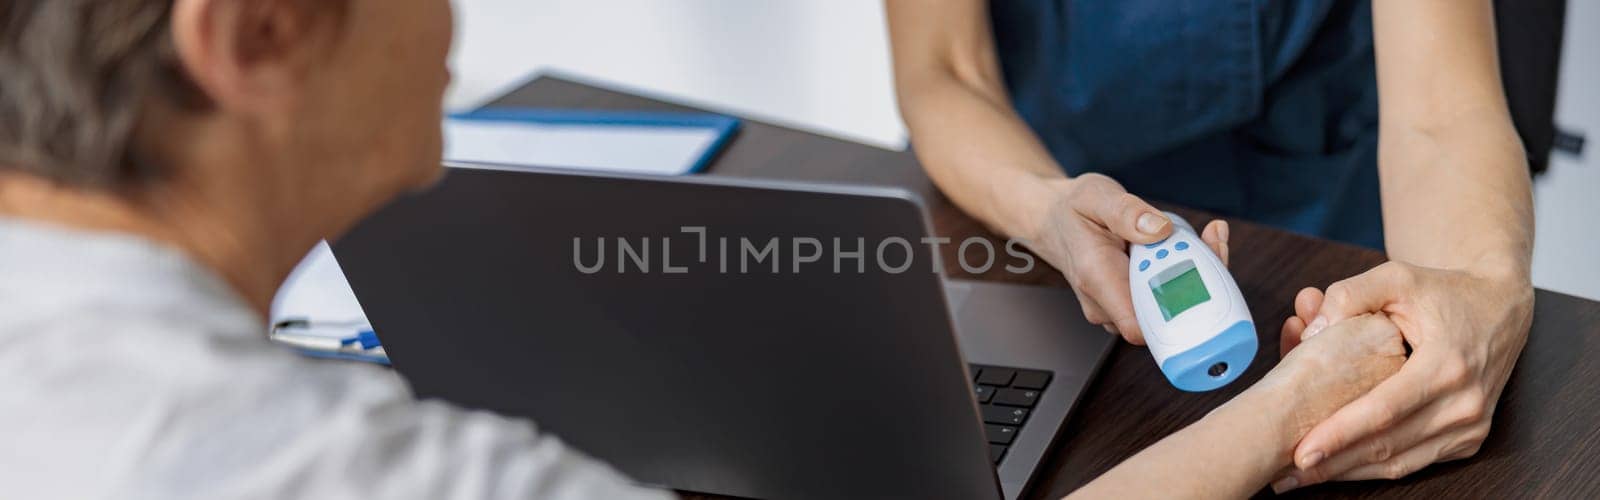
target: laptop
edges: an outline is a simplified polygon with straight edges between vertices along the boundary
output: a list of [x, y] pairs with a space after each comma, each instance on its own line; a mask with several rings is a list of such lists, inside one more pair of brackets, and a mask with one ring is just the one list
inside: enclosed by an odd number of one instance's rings
[[[334, 252], [399, 374], [408, 380], [418, 396], [534, 420], [540, 427], [645, 484], [682, 490], [754, 498], [1017, 498], [1023, 493], [1115, 339], [1083, 318], [1071, 290], [945, 279], [922, 201], [908, 190], [700, 176], [667, 177], [453, 164], [436, 188], [404, 197], [365, 220], [334, 245]], [[972, 242], [960, 254], [967, 265], [1022, 268], [1029, 262], [1001, 246]]]

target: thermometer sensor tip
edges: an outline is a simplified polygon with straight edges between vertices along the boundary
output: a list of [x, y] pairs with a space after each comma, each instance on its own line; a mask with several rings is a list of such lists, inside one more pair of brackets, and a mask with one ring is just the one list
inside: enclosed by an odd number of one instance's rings
[[1208, 374], [1213, 377], [1220, 377], [1227, 373], [1228, 365], [1226, 362], [1219, 362], [1209, 367]]

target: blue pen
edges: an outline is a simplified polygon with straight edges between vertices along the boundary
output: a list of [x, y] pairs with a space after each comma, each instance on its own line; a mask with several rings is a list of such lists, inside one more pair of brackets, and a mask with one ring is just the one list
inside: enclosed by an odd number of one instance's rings
[[[278, 323], [274, 326], [269, 338], [274, 341], [292, 348], [304, 355], [320, 358], [368, 362], [389, 366], [390, 362], [376, 333], [368, 327], [354, 323], [314, 323], [308, 320], [291, 320]], [[319, 330], [339, 330], [346, 331], [359, 328], [354, 335], [312, 334]]]

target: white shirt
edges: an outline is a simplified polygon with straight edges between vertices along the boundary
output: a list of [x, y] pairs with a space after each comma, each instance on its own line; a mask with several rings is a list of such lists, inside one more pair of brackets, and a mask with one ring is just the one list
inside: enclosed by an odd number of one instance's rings
[[320, 499], [363, 498], [476, 499], [499, 498], [588, 499], [671, 498], [667, 493], [639, 488], [605, 465], [572, 451], [554, 437], [539, 434], [530, 422], [414, 400], [403, 380], [386, 369], [368, 365], [307, 360], [266, 340], [264, 321], [215, 275], [174, 250], [132, 237], [73, 231], [0, 218], [0, 498], [207, 498]]

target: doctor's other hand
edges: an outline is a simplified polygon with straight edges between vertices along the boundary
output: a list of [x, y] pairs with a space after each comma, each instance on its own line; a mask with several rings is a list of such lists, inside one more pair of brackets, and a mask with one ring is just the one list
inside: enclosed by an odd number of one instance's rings
[[[1123, 337], [1131, 343], [1142, 345], [1144, 340], [1134, 313], [1128, 280], [1128, 245], [1156, 243], [1170, 236], [1173, 230], [1172, 221], [1163, 213], [1138, 197], [1127, 192], [1117, 181], [1100, 174], [1086, 174], [1068, 179], [1046, 180], [1051, 197], [1031, 225], [1030, 234], [1022, 235], [1028, 248], [1062, 273], [1075, 293], [1087, 320]], [[1228, 224], [1219, 220], [1206, 226], [1200, 236], [1226, 264], [1228, 260]]]
[[1291, 473], [1299, 487], [1329, 480], [1396, 479], [1433, 463], [1466, 458], [1476, 454], [1488, 433], [1497, 402], [1529, 335], [1534, 299], [1533, 289], [1525, 274], [1434, 269], [1392, 262], [1328, 287], [1326, 295], [1312, 287], [1302, 291], [1296, 299], [1296, 317], [1288, 319], [1283, 328], [1285, 352], [1325, 331], [1325, 327], [1351, 316], [1376, 311], [1387, 313], [1414, 352], [1399, 373], [1313, 428], [1297, 446], [1293, 455], [1297, 470]]

